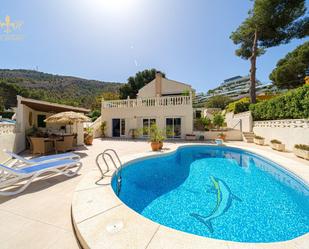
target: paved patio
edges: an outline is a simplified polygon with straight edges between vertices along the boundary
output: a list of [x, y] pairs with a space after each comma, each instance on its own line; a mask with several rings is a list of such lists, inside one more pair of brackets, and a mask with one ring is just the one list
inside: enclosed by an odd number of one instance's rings
[[[71, 222], [71, 208], [72, 196], [77, 185], [85, 174], [96, 168], [95, 163], [95, 156], [107, 148], [115, 149], [121, 157], [126, 157], [138, 153], [142, 153], [146, 151], [150, 151], [150, 144], [144, 141], [124, 141], [95, 139], [93, 145], [77, 151], [82, 157], [83, 167], [78, 177], [68, 178], [64, 176], [45, 177], [34, 182], [21, 194], [11, 197], [0, 197], [0, 221], [1, 225], [0, 230], [1, 249], [12, 248], [38, 248], [42, 249], [59, 248], [78, 248]], [[271, 148], [264, 146], [263, 147], [241, 142], [234, 142], [230, 145], [241, 145], [245, 147], [256, 148], [263, 151], [281, 155], [309, 166], [309, 162], [298, 158], [291, 153], [283, 153], [272, 151]], [[172, 149], [184, 143], [173, 143], [165, 142], [165, 148]], [[308, 167], [302, 172], [309, 177]]]

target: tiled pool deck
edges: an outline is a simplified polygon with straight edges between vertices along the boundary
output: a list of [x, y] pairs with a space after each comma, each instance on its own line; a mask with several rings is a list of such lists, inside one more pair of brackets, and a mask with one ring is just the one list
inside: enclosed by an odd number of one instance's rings
[[[61, 176], [50, 177], [34, 182], [27, 190], [20, 194], [12, 197], [0, 197], [0, 237], [1, 241], [0, 248], [79, 248], [72, 229], [71, 216], [71, 203], [73, 216], [82, 244], [91, 248], [127, 248], [131, 249], [148, 248], [224, 248], [228, 249], [237, 248], [274, 248], [309, 249], [309, 234], [288, 242], [267, 244], [243, 244], [210, 239], [176, 231], [153, 222], [139, 215], [127, 207], [117, 198], [109, 185], [99, 186], [94, 183], [101, 176], [94, 163], [96, 155], [108, 147], [116, 150], [120, 156], [122, 161], [127, 161], [143, 155], [153, 155], [157, 153], [151, 152], [149, 143], [141, 141], [123, 141], [95, 139], [93, 145], [77, 152], [83, 156], [83, 167], [79, 176], [72, 178]], [[241, 142], [228, 143], [229, 146], [240, 146], [269, 158], [285, 167], [309, 183], [309, 162], [296, 157], [291, 153], [284, 153], [273, 151], [268, 147], [262, 147]], [[184, 143], [165, 143], [166, 150], [160, 153], [168, 153]], [[106, 184], [111, 178], [106, 178]]]

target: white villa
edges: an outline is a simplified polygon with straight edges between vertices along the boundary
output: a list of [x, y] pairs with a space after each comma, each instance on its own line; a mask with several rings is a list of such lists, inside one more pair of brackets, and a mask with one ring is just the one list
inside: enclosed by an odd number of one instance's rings
[[[173, 135], [168, 138], [184, 138], [186, 134], [191, 134], [193, 130], [193, 118], [192, 95], [193, 90], [191, 86], [187, 84], [163, 78], [161, 73], [157, 72], [155, 79], [139, 90], [137, 98], [124, 100], [106, 101], [102, 100], [101, 121], [106, 121], [107, 125], [106, 136], [111, 137], [131, 137], [133, 130], [143, 128], [148, 128], [151, 124], [155, 124], [161, 129], [169, 129]], [[147, 131], [146, 130], [142, 136], [148, 136]]]

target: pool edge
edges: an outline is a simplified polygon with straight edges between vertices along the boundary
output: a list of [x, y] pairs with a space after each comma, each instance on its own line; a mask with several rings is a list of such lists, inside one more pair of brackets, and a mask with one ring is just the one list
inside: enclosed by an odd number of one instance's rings
[[[153, 222], [132, 210], [121, 202], [118, 206], [115, 203], [118, 198], [110, 185], [104, 193], [98, 193], [98, 188], [91, 179], [96, 180], [100, 177], [99, 171], [94, 170], [84, 176], [78, 185], [74, 194], [72, 204], [72, 219], [79, 240], [84, 248], [108, 248], [102, 239], [105, 238], [115, 239], [115, 248], [165, 248], [172, 248], [174, 249], [211, 246], [211, 248], [220, 248], [224, 249], [239, 248], [295, 248], [299, 249], [304, 248], [309, 242], [309, 233], [303, 235], [288, 241], [264, 243], [254, 243], [238, 242], [215, 239], [204, 237], [183, 232]], [[138, 233], [143, 234], [144, 231], [131, 230], [130, 234], [130, 239], [128, 239], [128, 230], [125, 235], [120, 230], [118, 235], [113, 234], [113, 236], [106, 235], [107, 231], [103, 229], [109, 219], [108, 216], [121, 206], [121, 211], [129, 214], [131, 222], [133, 216], [137, 221], [141, 223], [145, 231], [144, 236], [137, 236]], [[175, 149], [158, 153], [150, 152], [137, 154], [133, 156], [127, 156], [121, 158], [124, 164], [129, 164], [143, 159], [164, 156], [174, 153], [180, 148], [191, 146], [200, 146], [202, 144], [192, 144], [178, 145]], [[229, 144], [229, 147], [241, 149], [258, 155], [274, 163], [288, 172], [293, 177], [295, 176], [308, 186], [308, 179], [305, 179], [300, 175], [278, 162], [273, 158], [269, 158], [267, 154], [258, 152], [253, 149], [241, 146]], [[84, 220], [88, 222], [85, 227], [84, 221], [75, 222], [79, 212], [84, 212], [82, 205], [91, 215]], [[79, 196], [81, 192], [87, 193], [87, 196], [93, 196], [93, 201], [91, 205], [86, 205], [89, 200], [84, 200]], [[95, 202], [95, 200], [103, 199], [114, 199], [109, 203], [104, 202], [104, 205]], [[145, 245], [138, 247], [134, 247], [134, 245], [141, 244], [139, 240], [143, 240]], [[124, 226], [128, 227], [131, 225], [123, 218]], [[97, 232], [98, 225], [102, 230]], [[106, 180], [111, 182], [112, 177]], [[202, 146], [215, 146], [206, 144]], [[157, 224], [157, 229], [153, 228]], [[99, 208], [95, 205], [101, 205]], [[295, 161], [299, 165], [300, 163]]]

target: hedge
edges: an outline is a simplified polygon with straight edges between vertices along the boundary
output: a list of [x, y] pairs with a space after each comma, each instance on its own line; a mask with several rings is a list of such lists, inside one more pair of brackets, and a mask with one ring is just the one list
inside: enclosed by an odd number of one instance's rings
[[228, 112], [233, 112], [235, 114], [242, 112], [248, 111], [249, 110], [250, 100], [248, 97], [245, 97], [233, 102], [228, 104], [227, 109]]
[[278, 97], [273, 98], [256, 104], [251, 104], [249, 108], [251, 110], [252, 114], [254, 120], [267, 120], [290, 119], [298, 119], [309, 118], [309, 85], [304, 85], [304, 86], [288, 92]]
[[[235, 114], [243, 112], [249, 111], [250, 101], [249, 97], [245, 97], [235, 101], [228, 104], [227, 108], [226, 108], [228, 112], [232, 112]], [[277, 96], [275, 95], [261, 95], [256, 97], [256, 101], [259, 102], [268, 100], [273, 98]]]

